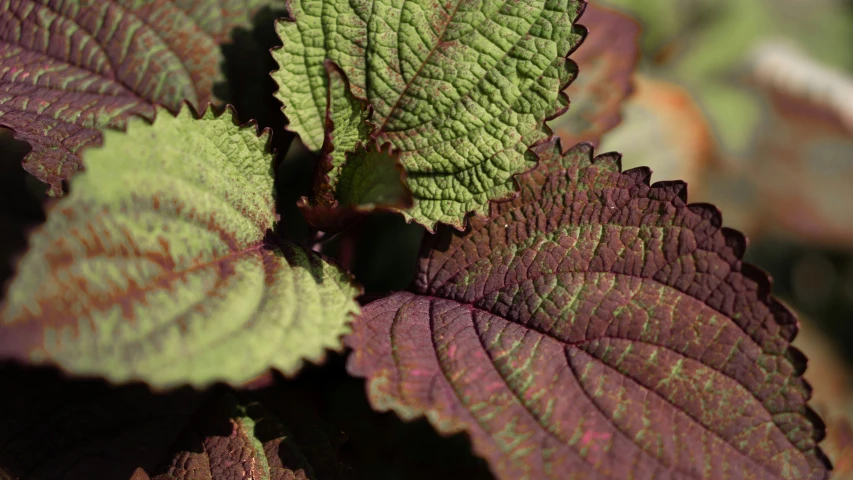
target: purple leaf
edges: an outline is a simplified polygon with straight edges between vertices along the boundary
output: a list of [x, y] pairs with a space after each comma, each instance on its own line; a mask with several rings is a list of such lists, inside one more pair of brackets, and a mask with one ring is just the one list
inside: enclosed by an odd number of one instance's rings
[[199, 109], [211, 101], [214, 83], [220, 79], [220, 44], [227, 41], [233, 28], [245, 25], [268, 0], [156, 0], [141, 2], [126, 0], [71, 1], [49, 0], [0, 0], [0, 125], [13, 129], [18, 139], [29, 142], [33, 150], [24, 160], [24, 168], [51, 187], [51, 195], [62, 194], [62, 183], [81, 167], [79, 153], [84, 146], [101, 144], [101, 128], [125, 129], [128, 118], [137, 114], [152, 119], [156, 102], [176, 112], [184, 99]]
[[511, 202], [493, 203], [489, 219], [473, 218], [466, 234], [447, 230], [427, 239], [413, 292], [398, 293], [366, 305], [347, 342], [354, 350], [347, 367], [352, 374], [368, 378], [368, 394], [375, 409], [395, 411], [406, 420], [425, 415], [441, 433], [469, 432], [475, 452], [487, 459], [498, 478], [586, 478], [825, 479], [829, 466], [817, 443], [823, 436], [823, 424], [807, 404], [811, 389], [801, 377], [806, 359], [789, 344], [797, 332], [796, 318], [771, 295], [768, 276], [742, 261], [746, 240], [740, 233], [721, 227], [721, 216], [713, 206], [686, 203], [686, 185], [680, 181], [651, 184], [647, 167], [621, 172], [617, 153], [592, 158], [592, 145], [582, 143], [562, 155], [556, 140], [539, 147], [540, 167], [521, 178], [522, 193]]

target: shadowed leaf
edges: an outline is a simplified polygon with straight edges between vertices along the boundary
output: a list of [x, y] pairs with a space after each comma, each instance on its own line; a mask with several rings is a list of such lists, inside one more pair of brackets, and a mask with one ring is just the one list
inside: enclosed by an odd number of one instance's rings
[[267, 153], [268, 133], [258, 138], [254, 126], [236, 127], [232, 112], [217, 117], [211, 108], [198, 120], [185, 108], [177, 118], [162, 109], [153, 125], [139, 119], [131, 123], [128, 134], [107, 131], [105, 146], [85, 152], [87, 170], [71, 182], [71, 194], [52, 207], [45, 225], [36, 230], [0, 311], [0, 356], [36, 363], [54, 363], [74, 373], [103, 375], [113, 381], [142, 380], [159, 387], [180, 384], [206, 385], [219, 379], [237, 385], [253, 379], [272, 367], [293, 375], [305, 359], [320, 361], [325, 348], [339, 348], [341, 336], [349, 331], [348, 320], [357, 307], [353, 299], [358, 293], [345, 273], [313, 253], [270, 234], [275, 221], [271, 154]]
[[205, 396], [185, 388], [168, 394], [152, 394], [142, 385], [133, 385], [116, 388], [92, 381], [65, 381], [49, 371], [14, 370], [5, 367], [0, 373], [0, 385], [15, 391], [15, 398], [4, 398], [0, 426], [0, 477], [21, 480], [225, 480], [234, 479], [295, 480], [349, 479], [348, 470], [336, 459], [337, 447], [330, 438], [323, 438], [322, 422], [312, 416], [305, 405], [289, 401], [287, 417], [299, 417], [301, 422], [314, 426], [309, 435], [291, 429], [288, 422], [249, 393], [237, 394], [218, 389]]
[[572, 58], [578, 65], [579, 77], [565, 90], [572, 102], [568, 112], [549, 123], [555, 134], [559, 136], [565, 145], [573, 145], [580, 142], [589, 142], [595, 145], [599, 144], [601, 136], [619, 124], [621, 106], [632, 90], [632, 79], [639, 54], [639, 44], [640, 26], [630, 17], [611, 9], [591, 4], [583, 14], [583, 23], [590, 31]]
[[369, 120], [372, 114], [372, 107], [351, 93], [348, 80], [338, 67], [327, 60], [325, 66], [329, 84], [325, 121], [325, 133], [321, 159], [315, 180], [313, 199], [303, 198], [298, 204], [305, 218], [316, 228], [326, 231], [339, 231], [375, 209], [388, 210], [406, 208], [412, 206], [412, 196], [403, 181], [404, 172], [399, 160], [399, 152], [392, 152], [389, 143], [382, 149], [369, 136], [375, 127]]
[[402, 212], [431, 230], [438, 221], [461, 227], [468, 212], [485, 213], [490, 199], [510, 197], [516, 189], [511, 176], [534, 167], [535, 159], [528, 147], [549, 137], [545, 121], [563, 112], [569, 103], [562, 91], [575, 76], [576, 66], [565, 57], [583, 40], [584, 28], [573, 26], [587, 3], [583, 0], [528, 0], [505, 3], [470, 0], [460, 0], [442, 4], [419, 1], [396, 3], [379, 0], [368, 2], [291, 0], [291, 18], [277, 24], [284, 46], [272, 53], [282, 69], [272, 74], [280, 86], [277, 96], [283, 103], [292, 128], [310, 149], [317, 151], [323, 146], [327, 105], [348, 94], [329, 82], [323, 62], [333, 61], [350, 82], [350, 94], [366, 100], [373, 108], [374, 137], [381, 146], [388, 142], [398, 151], [414, 201], [413, 207]]
[[[372, 114], [372, 107], [362, 100], [355, 97], [352, 93], [347, 79], [337, 66], [327, 61], [325, 65], [329, 84], [327, 99], [325, 129], [323, 148], [323, 157], [321, 167], [328, 178], [323, 178], [318, 186], [327, 190], [331, 193], [336, 193], [339, 176], [343, 167], [346, 163], [347, 152], [352, 152], [365, 145], [370, 134], [375, 127], [369, 120]], [[331, 198], [322, 203], [329, 204], [334, 202]]]
[[220, 80], [221, 45], [229, 41], [231, 31], [237, 26], [249, 26], [252, 15], [272, 0], [149, 0], [144, 2], [123, 0], [1, 0], [0, 8], [0, 125], [13, 129], [19, 139], [29, 142], [33, 150], [24, 160], [26, 170], [50, 185], [52, 195], [62, 194], [62, 183], [81, 167], [80, 152], [85, 146], [101, 144], [101, 128], [125, 129], [128, 118], [138, 114], [151, 119], [155, 112], [153, 104], [158, 102], [176, 112], [184, 99], [197, 107], [204, 107], [212, 98], [213, 84]]
[[359, 144], [355, 151], [347, 152], [345, 163], [338, 168], [337, 182], [334, 195], [330, 203], [310, 204], [307, 198], [300, 199], [299, 206], [305, 218], [316, 228], [326, 231], [339, 231], [366, 214], [378, 210], [386, 211], [411, 206], [413, 197], [403, 182], [404, 173], [399, 162], [399, 153], [390, 151], [390, 145], [386, 144], [384, 148], [379, 148], [373, 140], [366, 146]]
[[413, 292], [398, 293], [366, 305], [347, 342], [354, 350], [347, 367], [352, 374], [368, 378], [368, 394], [375, 409], [393, 410], [406, 420], [425, 415], [441, 433], [468, 431], [476, 452], [487, 459], [498, 478], [591, 478], [824, 479], [828, 476], [826, 459], [816, 444], [823, 436], [823, 424], [807, 404], [811, 389], [801, 377], [806, 359], [789, 345], [798, 330], [794, 316], [769, 294], [768, 276], [741, 261], [746, 241], [740, 233], [721, 227], [720, 213], [710, 205], [686, 203], [686, 186], [679, 181], [649, 185], [650, 171], [644, 167], [620, 173], [618, 154], [606, 154], [593, 159], [591, 145], [581, 144], [561, 156], [559, 141], [539, 147], [540, 166], [522, 179], [522, 194], [511, 202], [493, 204], [490, 219], [473, 218], [468, 233], [444, 231], [427, 239]]
[[232, 394], [226, 394], [215, 397], [199, 411], [177, 444], [168, 466], [157, 469], [163, 473], [151, 476], [151, 480], [222, 480], [237, 479], [294, 480], [334, 479], [351, 478], [347, 474], [329, 475], [330, 465], [339, 465], [334, 457], [324, 456], [315, 460], [319, 460], [318, 466], [325, 471], [326, 475], [318, 474], [288, 428], [262, 402], [240, 402]]

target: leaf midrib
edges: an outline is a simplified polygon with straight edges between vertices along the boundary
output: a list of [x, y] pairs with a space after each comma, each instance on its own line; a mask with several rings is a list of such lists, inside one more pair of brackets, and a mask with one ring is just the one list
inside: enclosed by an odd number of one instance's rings
[[[398, 107], [401, 100], [405, 97], [408, 90], [417, 78], [424, 67], [429, 61], [433, 54], [444, 41], [444, 37], [456, 14], [460, 6], [464, 0], [458, 0], [452, 12], [448, 15], [448, 19], [443, 28], [435, 43], [428, 53], [426, 57], [417, 70], [407, 82], [403, 89], [383, 120], [382, 124], [376, 128], [374, 136], [383, 132], [387, 123], [392, 116], [394, 112]], [[398, 52], [399, 52], [400, 36], [398, 27], [395, 33], [397, 37]], [[366, 55], [370, 50], [369, 45], [365, 50]], [[405, 7], [405, 3], [401, 6], [401, 10]], [[400, 66], [401, 70], [400, 74], [402, 75], [402, 63]]]

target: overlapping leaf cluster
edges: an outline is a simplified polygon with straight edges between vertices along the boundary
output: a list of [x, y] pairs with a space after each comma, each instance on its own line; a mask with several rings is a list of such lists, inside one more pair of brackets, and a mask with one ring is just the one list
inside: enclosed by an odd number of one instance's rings
[[0, 126], [11, 128], [19, 138], [30, 143], [32, 151], [25, 161], [25, 168], [37, 178], [49, 184], [51, 194], [62, 193], [62, 181], [69, 179], [81, 166], [80, 153], [84, 147], [101, 144], [102, 129], [125, 129], [128, 119], [138, 115], [153, 119], [156, 103], [176, 112], [185, 100], [200, 109], [214, 99], [213, 86], [222, 79], [219, 69], [222, 62], [220, 46], [228, 41], [233, 28], [247, 26], [253, 15], [263, 7], [273, 3], [269, 0], [237, 0], [205, 1], [173, 0], [133, 2], [123, 0], [77, 1], [47, 0], [3, 0], [0, 4]]
[[103, 375], [115, 381], [138, 379], [160, 386], [189, 383], [203, 386], [219, 379], [241, 385], [272, 367], [294, 374], [304, 358], [320, 360], [324, 349], [338, 346], [350, 314], [358, 309], [352, 298], [357, 294], [346, 273], [302, 247], [275, 238], [272, 156], [266, 152], [268, 133], [259, 138], [253, 125], [237, 127], [231, 112], [217, 117], [211, 108], [198, 120], [186, 108], [176, 118], [161, 110], [152, 126], [140, 119], [131, 123], [128, 133], [106, 132], [105, 147], [86, 152], [86, 170], [71, 181], [72, 194], [57, 203], [47, 221], [33, 236], [0, 312], [3, 327], [2, 356], [37, 362], [54, 362], [76, 373]]
[[[293, 243], [276, 212], [275, 163], [268, 132], [238, 123], [233, 109], [206, 107], [219, 76], [219, 47], [267, 1], [257, 0], [184, 1], [0, 0], [0, 121], [34, 148], [24, 166], [59, 194], [69, 177], [69, 194], [51, 206], [46, 223], [34, 231], [0, 308], [0, 359], [57, 366], [72, 374], [103, 377], [117, 384], [140, 380], [157, 389], [225, 383], [240, 388], [276, 370], [288, 376], [346, 342], [352, 349], [348, 372], [368, 379], [368, 397], [377, 410], [393, 410], [406, 420], [424, 415], [441, 434], [464, 431], [498, 478], [710, 478], [824, 479], [829, 469], [821, 451], [822, 424], [809, 407], [810, 388], [801, 377], [806, 360], [789, 344], [798, 330], [793, 315], [770, 295], [768, 277], [743, 262], [744, 236], [723, 227], [714, 207], [688, 204], [683, 182], [650, 184], [648, 168], [622, 172], [618, 154], [593, 157], [590, 143], [564, 151], [546, 124], [569, 106], [563, 91], [579, 70], [568, 57], [587, 33], [576, 22], [586, 7], [584, 0], [457, 0], [441, 4], [418, 0], [290, 0], [288, 17], [275, 26], [284, 44], [271, 53], [281, 69], [273, 73], [290, 127], [310, 150], [320, 154], [311, 197], [300, 200], [301, 212], [318, 231], [339, 231], [370, 210], [391, 209], [437, 233], [426, 238], [413, 288], [369, 303], [360, 314], [355, 298], [360, 292], [348, 273], [317, 252], [324, 246]], [[218, 388], [161, 398], [129, 388], [87, 388], [77, 411], [78, 392], [67, 393], [72, 407], [51, 404], [51, 393], [36, 387], [28, 415], [2, 420], [15, 428], [0, 430], [0, 473], [15, 478], [91, 478], [98, 469], [125, 478], [348, 478], [350, 471], [305, 445], [298, 407], [275, 411], [287, 399]], [[592, 19], [614, 18], [620, 51], [585, 59], [614, 90], [596, 91], [596, 80], [575, 89], [596, 98], [566, 123], [579, 139], [594, 139], [618, 121], [618, 104], [629, 92], [636, 24], [603, 9]], [[85, 424], [68, 430], [81, 443], [65, 442], [46, 454], [37, 444], [43, 417]], [[145, 463], [130, 471], [114, 445], [139, 440]], [[117, 425], [107, 414], [125, 407], [129, 424]], [[15, 431], [24, 443], [12, 448], [8, 431]]]
[[[280, 22], [278, 28], [285, 45], [273, 53], [281, 68], [273, 74], [280, 86], [277, 96], [283, 103], [292, 128], [310, 149], [327, 152], [330, 188], [334, 191], [338, 169], [346, 168], [348, 148], [355, 148], [351, 139], [390, 145], [399, 154], [414, 201], [412, 208], [401, 210], [406, 217], [433, 229], [439, 221], [461, 227], [468, 212], [486, 213], [489, 200], [508, 198], [516, 191], [512, 176], [534, 167], [535, 159], [527, 147], [549, 138], [545, 120], [563, 112], [569, 104], [562, 90], [576, 75], [576, 65], [566, 56], [579, 45], [586, 31], [574, 25], [586, 4], [579, 0], [529, 0], [508, 3], [462, 0], [443, 4], [423, 1], [313, 2], [298, 0], [290, 2], [291, 21]], [[330, 118], [357, 118], [357, 122], [334, 122], [334, 131], [329, 131]], [[363, 98], [370, 110], [342, 98]], [[372, 124], [366, 129], [359, 115], [362, 111]], [[334, 75], [326, 75], [329, 63], [334, 64]], [[349, 88], [338, 79], [342, 74], [349, 80]]]

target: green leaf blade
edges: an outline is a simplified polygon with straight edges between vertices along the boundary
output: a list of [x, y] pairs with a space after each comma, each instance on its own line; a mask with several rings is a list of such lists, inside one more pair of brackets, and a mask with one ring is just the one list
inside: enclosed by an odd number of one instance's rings
[[[351, 82], [354, 95], [365, 98], [374, 108], [375, 137], [380, 144], [390, 143], [400, 154], [415, 205], [403, 214], [432, 230], [438, 221], [461, 227], [468, 212], [486, 213], [488, 200], [508, 198], [517, 190], [511, 176], [533, 168], [536, 159], [526, 149], [550, 135], [544, 121], [561, 113], [569, 105], [561, 91], [576, 74], [576, 66], [565, 57], [582, 41], [583, 30], [574, 26], [586, 3], [579, 0], [536, 0], [507, 4], [461, 0], [444, 5], [415, 1], [362, 3], [305, 13], [304, 28], [324, 37], [322, 48], [316, 40], [309, 44], [299, 28], [302, 2], [293, 2], [295, 23], [281, 24], [280, 32], [285, 46], [277, 58], [282, 70], [273, 74], [281, 89], [279, 96], [308, 148], [318, 149], [322, 139], [318, 113], [325, 110], [322, 94], [329, 85], [319, 85], [312, 69], [318, 69], [325, 57], [338, 63]], [[343, 35], [348, 42], [336, 41]]]
[[328, 79], [324, 63], [327, 58], [340, 67], [350, 82], [355, 82], [352, 86], [352, 93], [363, 98], [364, 74], [354, 74], [354, 69], [363, 64], [363, 50], [355, 39], [366, 26], [346, 0], [319, 2], [299, 0], [289, 2], [290, 19], [282, 19], [277, 22], [276, 29], [284, 45], [271, 51], [281, 70], [272, 73], [274, 79], [285, 78], [291, 81], [277, 81], [279, 88], [275, 95], [284, 105], [284, 111], [290, 121], [288, 129], [299, 134], [304, 144], [311, 150], [319, 151], [324, 143], [324, 133], [327, 104]]
[[267, 152], [268, 134], [258, 137], [253, 126], [236, 127], [231, 113], [217, 117], [210, 109], [197, 121], [186, 108], [176, 118], [162, 110], [152, 126], [141, 120], [131, 125], [129, 134], [106, 132], [107, 146], [86, 152], [87, 171], [72, 182], [72, 194], [58, 203], [43, 227], [32, 236], [30, 250], [22, 260], [2, 311], [0, 352], [5, 356], [40, 363], [54, 363], [74, 373], [104, 375], [116, 383], [138, 378], [158, 387], [179, 384], [206, 385], [218, 379], [241, 385], [273, 367], [292, 375], [305, 359], [320, 361], [326, 348], [339, 348], [350, 314], [358, 309], [353, 299], [357, 292], [344, 273], [313, 253], [286, 242], [267, 242], [268, 231], [274, 226], [272, 156]]
[[325, 67], [329, 84], [326, 111], [325, 137], [323, 147], [324, 158], [322, 167], [327, 170], [328, 181], [321, 184], [321, 188], [327, 188], [337, 193], [337, 200], [347, 203], [337, 191], [338, 178], [347, 163], [347, 154], [356, 152], [358, 148], [366, 144], [373, 130], [374, 126], [370, 119], [372, 115], [372, 108], [365, 101], [354, 96], [347, 78], [338, 66], [327, 60]]

